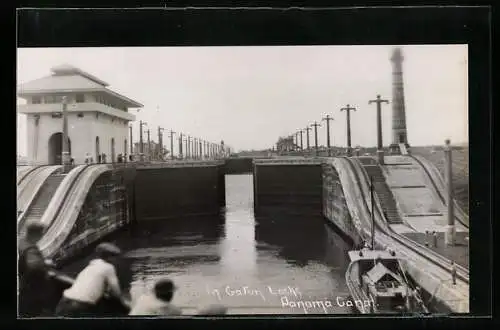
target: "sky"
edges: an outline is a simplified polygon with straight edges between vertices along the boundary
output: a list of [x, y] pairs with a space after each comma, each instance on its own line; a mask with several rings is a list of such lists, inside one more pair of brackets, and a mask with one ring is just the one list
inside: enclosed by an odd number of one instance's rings
[[[328, 114], [335, 119], [330, 124], [332, 145], [346, 146], [346, 114], [339, 109], [349, 104], [358, 110], [351, 113], [352, 146], [376, 146], [376, 106], [367, 102], [380, 94], [384, 99], [392, 100], [392, 70], [390, 58], [394, 45], [382, 46], [305, 46], [175, 47], [65, 48], [17, 48], [17, 85], [49, 75], [51, 67], [63, 64], [73, 65], [109, 83], [109, 88], [143, 104], [144, 108], [138, 112], [132, 111], [137, 120], [133, 123], [135, 139], [138, 135], [138, 120], [146, 121], [153, 130], [152, 139], [157, 141], [157, 125], [213, 142], [223, 141], [235, 150], [267, 149], [275, 145], [279, 137], [289, 135], [323, 118]], [[467, 45], [402, 45], [406, 116], [409, 145], [417, 146], [443, 144], [448, 137], [454, 143], [468, 143], [468, 108]], [[391, 144], [392, 106], [382, 105], [383, 145]], [[24, 115], [18, 114], [17, 129], [18, 154], [26, 156], [26, 120]], [[319, 144], [326, 145], [326, 125], [324, 121], [318, 131]]]

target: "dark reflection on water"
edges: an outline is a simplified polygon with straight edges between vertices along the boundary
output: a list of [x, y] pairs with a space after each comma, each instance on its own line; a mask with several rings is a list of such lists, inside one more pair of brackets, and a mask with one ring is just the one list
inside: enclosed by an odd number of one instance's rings
[[[221, 217], [201, 217], [177, 219], [141, 223], [135, 232], [122, 234], [114, 241], [126, 251], [126, 258], [131, 264], [133, 273], [130, 292], [133, 298], [150, 288], [157, 279], [164, 276], [172, 277], [179, 289], [173, 301], [188, 313], [194, 312], [198, 307], [217, 302], [226, 304], [232, 314], [282, 313], [287, 314], [324, 313], [350, 313], [348, 308], [339, 306], [336, 302], [343, 302], [348, 296], [344, 275], [348, 263], [347, 258], [348, 244], [328, 226], [322, 217], [288, 216], [270, 213], [264, 217], [254, 218], [252, 175], [227, 175], [226, 180], [226, 207]], [[301, 302], [305, 305], [293, 308], [293, 303]], [[310, 307], [307, 301], [315, 301], [314, 307]]]

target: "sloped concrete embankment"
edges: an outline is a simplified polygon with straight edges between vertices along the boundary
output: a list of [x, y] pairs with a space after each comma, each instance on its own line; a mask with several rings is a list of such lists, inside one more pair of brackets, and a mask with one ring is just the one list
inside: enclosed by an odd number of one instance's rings
[[[446, 306], [453, 312], [464, 313], [469, 313], [469, 287], [467, 283], [457, 280], [457, 285], [453, 286], [451, 283], [451, 277], [448, 272], [433, 264], [428, 260], [419, 254], [413, 251], [384, 232], [377, 228], [375, 238], [376, 248], [392, 247], [402, 258], [407, 260], [405, 267], [407, 271], [418, 284], [426, 291], [435, 296], [434, 299]], [[353, 224], [358, 231], [359, 235], [366, 238], [370, 237], [371, 221], [370, 211], [364, 202], [369, 194], [369, 188], [365, 180], [360, 180], [360, 187], [358, 184], [358, 179], [353, 171], [348, 165], [344, 159], [336, 158], [328, 162], [336, 169], [343, 187], [345, 199]], [[379, 225], [382, 220], [376, 213], [376, 220]]]

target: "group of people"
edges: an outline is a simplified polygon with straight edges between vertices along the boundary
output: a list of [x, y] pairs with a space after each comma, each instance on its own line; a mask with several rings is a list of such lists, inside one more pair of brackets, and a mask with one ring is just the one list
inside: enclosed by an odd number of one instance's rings
[[[117, 156], [116, 162], [121, 163], [128, 161], [133, 161], [133, 155], [129, 155], [129, 156], [120, 153]], [[104, 153], [98, 155], [97, 162], [99, 164], [108, 162], [107, 161], [107, 155]], [[89, 153], [86, 153], [85, 158], [85, 164], [93, 164], [94, 160], [92, 156], [91, 157]]]
[[[21, 317], [59, 316], [66, 317], [98, 317], [102, 311], [103, 302], [113, 302], [119, 304], [124, 313], [132, 316], [175, 315], [182, 315], [182, 310], [171, 302], [177, 288], [171, 279], [166, 278], [158, 280], [151, 291], [145, 293], [132, 302], [121, 289], [116, 266], [122, 256], [122, 252], [116, 245], [109, 243], [101, 243], [96, 247], [93, 258], [62, 293], [62, 297], [55, 297], [59, 300], [55, 309], [51, 308], [47, 302], [54, 292], [54, 283], [57, 273], [53, 269], [53, 264], [50, 260], [46, 260], [37, 246], [37, 241], [44, 235], [45, 227], [39, 223], [32, 223], [27, 226], [25, 235], [19, 243], [19, 313]], [[223, 305], [213, 305], [199, 311], [198, 315], [215, 315], [226, 314], [227, 310]]]
[[426, 246], [430, 246], [436, 248], [438, 243], [438, 235], [436, 231], [433, 231], [431, 232], [427, 230], [425, 232], [425, 244]]

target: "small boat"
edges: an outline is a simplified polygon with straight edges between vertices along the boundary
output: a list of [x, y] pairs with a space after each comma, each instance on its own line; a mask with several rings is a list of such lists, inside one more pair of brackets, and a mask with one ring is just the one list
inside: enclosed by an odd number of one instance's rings
[[392, 313], [428, 312], [417, 290], [412, 289], [402, 268], [401, 260], [395, 256], [395, 253], [383, 250], [370, 250], [365, 248], [360, 250], [349, 251], [349, 257], [351, 261], [346, 272], [346, 282], [352, 298], [352, 306], [360, 313], [365, 314]]

